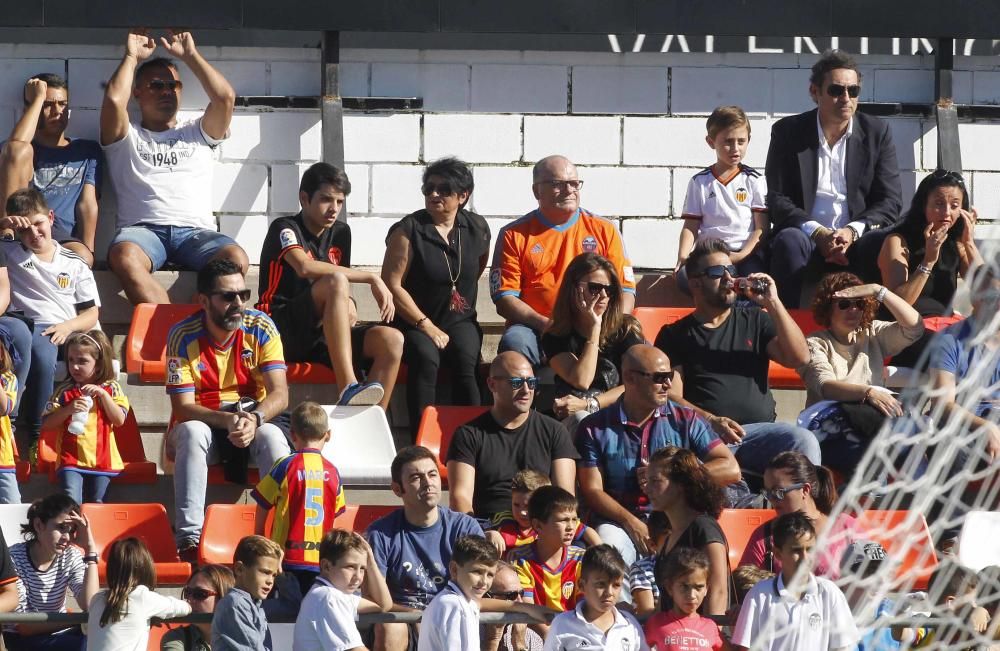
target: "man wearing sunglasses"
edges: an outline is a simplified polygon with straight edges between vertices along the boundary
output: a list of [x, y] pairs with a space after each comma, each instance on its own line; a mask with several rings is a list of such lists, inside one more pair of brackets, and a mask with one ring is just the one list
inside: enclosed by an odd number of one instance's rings
[[[494, 624], [483, 625], [482, 644], [483, 651], [542, 651], [544, 643], [540, 636], [526, 624]], [[524, 602], [524, 593], [516, 570], [508, 562], [502, 561], [498, 565], [491, 587], [485, 596], [494, 599], [513, 602]]]
[[618, 230], [612, 223], [579, 207], [582, 184], [574, 164], [563, 156], [554, 155], [542, 159], [534, 166], [532, 190], [538, 203], [537, 209], [501, 229], [497, 235], [490, 277], [490, 291], [499, 315], [506, 319], [507, 328], [499, 345], [499, 351], [511, 350], [523, 353], [536, 368], [543, 362], [538, 338], [548, 325], [563, 274], [574, 258], [585, 251], [600, 254], [612, 262], [621, 280], [623, 312], [631, 313], [635, 300], [635, 276]]
[[897, 223], [902, 205], [896, 151], [887, 122], [857, 111], [862, 76], [852, 58], [838, 50], [826, 51], [813, 67], [808, 92], [818, 108], [779, 120], [774, 124], [766, 164], [767, 200], [772, 226], [770, 241], [771, 272], [779, 284], [779, 294], [786, 307], [799, 308], [802, 290], [830, 270], [843, 270], [844, 265], [864, 277], [867, 269], [873, 271], [881, 239], [865, 235]]
[[[131, 302], [170, 303], [167, 293], [151, 274], [168, 263], [197, 271], [213, 259], [229, 259], [245, 272], [249, 264], [246, 254], [232, 238], [219, 232], [213, 212], [213, 150], [227, 137], [235, 102], [235, 92], [227, 80], [200, 55], [190, 32], [170, 33], [158, 40], [168, 54], [184, 62], [201, 84], [210, 102], [201, 117], [179, 125], [177, 116], [183, 86], [176, 63], [164, 57], [151, 58], [157, 47], [157, 41], [143, 29], [128, 33], [125, 55], [107, 85], [100, 117], [100, 135], [117, 200], [118, 230], [109, 247], [108, 260]], [[135, 97], [141, 118], [139, 124], [129, 123], [128, 104], [131, 97]]]

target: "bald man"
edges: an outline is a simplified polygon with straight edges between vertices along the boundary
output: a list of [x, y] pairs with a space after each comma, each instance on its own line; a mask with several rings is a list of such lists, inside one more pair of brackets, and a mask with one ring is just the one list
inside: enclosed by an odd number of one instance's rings
[[[481, 635], [483, 649], [487, 651], [543, 651], [543, 639], [526, 624], [496, 624], [494, 625], [483, 625]], [[508, 562], [500, 561], [488, 595], [494, 599], [523, 602], [523, 592], [517, 572]]]
[[449, 483], [450, 506], [453, 510], [486, 518], [511, 509], [510, 479], [521, 469], [532, 469], [550, 477], [553, 484], [574, 493], [577, 451], [563, 423], [532, 410], [537, 379], [534, 375], [531, 363], [520, 353], [509, 351], [498, 355], [491, 365], [487, 384], [495, 403], [489, 411], [457, 429], [446, 454]]
[[645, 516], [649, 503], [641, 492], [638, 470], [646, 465], [653, 452], [667, 446], [686, 448], [694, 451], [716, 483], [723, 487], [740, 481], [740, 470], [735, 458], [703, 418], [692, 409], [678, 405], [667, 397], [673, 374], [669, 358], [655, 347], [643, 344], [629, 348], [623, 359], [622, 376], [625, 392], [616, 403], [592, 414], [582, 421], [577, 432], [576, 444], [580, 457], [577, 474], [581, 496], [592, 512], [590, 524], [596, 528], [601, 539], [617, 548], [629, 566], [637, 559], [637, 553], [650, 553]]
[[506, 319], [507, 327], [498, 350], [521, 352], [537, 368], [542, 362], [539, 338], [547, 326], [564, 271], [576, 256], [585, 252], [595, 252], [609, 259], [617, 270], [621, 281], [623, 311], [631, 313], [635, 299], [635, 276], [615, 224], [580, 208], [580, 196], [583, 183], [574, 164], [565, 157], [556, 155], [543, 158], [534, 166], [532, 189], [538, 204], [537, 209], [502, 228], [497, 236], [490, 277], [490, 291], [498, 313]]

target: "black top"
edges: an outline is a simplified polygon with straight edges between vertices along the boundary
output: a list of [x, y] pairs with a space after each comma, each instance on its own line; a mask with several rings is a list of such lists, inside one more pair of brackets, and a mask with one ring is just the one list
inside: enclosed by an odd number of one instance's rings
[[302, 212], [296, 215], [278, 218], [270, 226], [263, 242], [260, 259], [259, 298], [256, 308], [272, 315], [274, 309], [281, 309], [289, 300], [310, 289], [311, 283], [308, 279], [299, 277], [284, 257], [291, 249], [300, 248], [312, 259], [350, 268], [351, 244], [351, 232], [348, 224], [338, 221], [317, 236], [312, 234], [305, 226]]
[[776, 419], [776, 405], [768, 386], [769, 358], [766, 347], [777, 334], [772, 320], [765, 310], [754, 308], [733, 308], [725, 322], [715, 329], [707, 328], [691, 314], [673, 324], [664, 326], [657, 335], [655, 345], [667, 354], [673, 366], [682, 367], [684, 398], [693, 404], [713, 414], [728, 417], [741, 424], [772, 422]]
[[[709, 514], [699, 514], [681, 535], [675, 546], [670, 551], [662, 550], [657, 554], [655, 576], [660, 577], [660, 569], [677, 550], [684, 547], [703, 550], [709, 543], [719, 543], [723, 545], [726, 551], [726, 571], [729, 572], [728, 559], [728, 541], [718, 521]], [[672, 608], [673, 603], [668, 590], [660, 589], [660, 609], [665, 612]], [[727, 611], [736, 599], [733, 581], [729, 579], [728, 584], [728, 592]], [[707, 602], [703, 602], [698, 612], [703, 614]]]
[[[921, 292], [914, 304], [914, 308], [923, 316], [952, 316], [951, 303], [957, 288], [961, 265], [961, 260], [958, 250], [958, 241], [964, 232], [966, 223], [960, 219], [950, 230], [941, 248], [938, 260], [927, 279]], [[918, 273], [917, 268], [923, 261], [926, 250], [926, 239], [923, 232], [926, 224], [915, 223], [911, 220], [901, 225], [895, 232], [902, 237], [908, 250], [907, 269], [911, 278]], [[881, 314], [888, 314], [887, 309], [883, 307]]]
[[[476, 320], [476, 305], [480, 272], [486, 257], [489, 253], [490, 229], [484, 218], [477, 214], [463, 209], [458, 214], [446, 245], [434, 225], [433, 219], [425, 209], [409, 214], [391, 227], [386, 242], [397, 228], [403, 228], [410, 242], [410, 266], [402, 285], [423, 313], [437, 326], [442, 328], [467, 319]], [[451, 310], [452, 279], [458, 274], [455, 287], [468, 306], [464, 311]], [[403, 327], [413, 327], [398, 318], [397, 323]], [[450, 265], [450, 275], [446, 257]]]
[[524, 425], [514, 430], [504, 429], [496, 422], [491, 413], [487, 412], [457, 429], [448, 448], [446, 461], [454, 460], [471, 465], [476, 469], [473, 503], [473, 510], [477, 517], [490, 518], [496, 513], [511, 510], [511, 479], [521, 469], [533, 469], [549, 477], [553, 460], [562, 458], [577, 459], [579, 455], [567, 430], [559, 421], [532, 410]]
[[[595, 392], [602, 393], [622, 384], [621, 375], [622, 356], [631, 346], [645, 343], [644, 337], [632, 328], [623, 328], [616, 336], [599, 349], [597, 368], [593, 381], [588, 389], [591, 393]], [[580, 357], [587, 338], [572, 330], [568, 335], [556, 335], [548, 332], [543, 334], [541, 342], [546, 358], [551, 359], [557, 354], [568, 352]], [[562, 396], [572, 393], [581, 393], [557, 375], [556, 379], [557, 395]]]

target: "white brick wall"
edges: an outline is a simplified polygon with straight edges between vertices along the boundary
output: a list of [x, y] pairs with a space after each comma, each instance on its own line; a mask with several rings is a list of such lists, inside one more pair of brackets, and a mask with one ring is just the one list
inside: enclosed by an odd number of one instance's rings
[[425, 111], [467, 111], [470, 105], [469, 66], [460, 64], [373, 63], [372, 68], [372, 96], [423, 97]]
[[[395, 214], [404, 215], [424, 207], [424, 202], [420, 190], [423, 167], [415, 165], [373, 165], [371, 175], [371, 193], [372, 199], [371, 212], [378, 214]], [[354, 225], [359, 219], [352, 223], [352, 230]]]
[[667, 109], [668, 91], [668, 69], [664, 67], [624, 66], [574, 66], [572, 73], [572, 100], [574, 113], [602, 113], [611, 114], [632, 113], [665, 113]]
[[671, 268], [676, 260], [680, 233], [683, 224], [683, 220], [647, 219], [629, 219], [623, 221], [621, 229], [626, 250], [634, 267], [641, 268]]
[[[419, 157], [420, 143], [419, 116], [415, 114], [403, 114], [395, 115], [378, 113], [355, 115], [344, 115], [344, 138], [345, 160], [378, 162], [395, 161], [416, 162]], [[314, 112], [313, 119], [318, 117]]]
[[676, 68], [672, 69], [671, 84], [671, 111], [675, 114], [709, 114], [716, 106], [737, 104], [749, 113], [768, 113], [771, 109], [771, 71], [766, 69], [714, 68]]
[[581, 193], [581, 202], [582, 206], [596, 213], [606, 216], [658, 216], [666, 214], [669, 205], [670, 183], [670, 170], [664, 167], [654, 168], [591, 167], [579, 169], [580, 178], [585, 179], [585, 186]]
[[449, 114], [433, 115], [429, 114], [424, 117], [424, 160], [432, 161], [445, 156], [456, 156], [469, 163], [517, 163], [521, 157], [521, 115], [463, 115]]
[[516, 112], [565, 113], [567, 109], [567, 88], [568, 72], [565, 66], [535, 65], [528, 64], [516, 65], [496, 65], [472, 65], [471, 78], [471, 110], [478, 112]]
[[475, 189], [471, 201], [472, 209], [483, 215], [502, 215], [519, 216], [533, 209], [537, 205], [532, 192], [532, 175], [530, 167], [476, 167], [474, 171]]
[[621, 153], [621, 119], [617, 117], [543, 116], [525, 116], [524, 121], [524, 158], [526, 162], [534, 162], [553, 154], [561, 154], [571, 159], [577, 164], [605, 164], [616, 165], [620, 163]]

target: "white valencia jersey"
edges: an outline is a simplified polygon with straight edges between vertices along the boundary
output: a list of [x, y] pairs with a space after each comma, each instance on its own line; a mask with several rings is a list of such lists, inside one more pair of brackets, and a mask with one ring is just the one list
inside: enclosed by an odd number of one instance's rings
[[689, 180], [682, 218], [701, 221], [697, 241], [713, 238], [723, 239], [734, 251], [742, 248], [753, 229], [753, 213], [766, 211], [766, 198], [767, 190], [765, 177], [759, 171], [741, 164], [730, 176], [723, 178], [716, 177], [711, 167], [704, 169]]
[[50, 325], [63, 322], [76, 317], [79, 311], [95, 306], [100, 307], [100, 300], [93, 273], [79, 256], [54, 242], [56, 250], [51, 262], [44, 262], [17, 241], [0, 245], [0, 261], [4, 262], [8, 271], [12, 309], [21, 311], [38, 325]]

